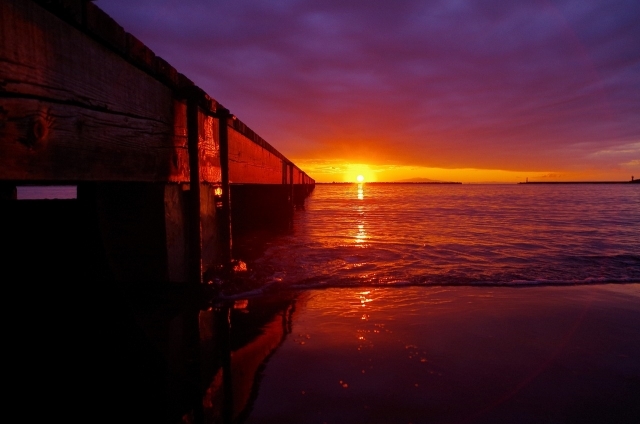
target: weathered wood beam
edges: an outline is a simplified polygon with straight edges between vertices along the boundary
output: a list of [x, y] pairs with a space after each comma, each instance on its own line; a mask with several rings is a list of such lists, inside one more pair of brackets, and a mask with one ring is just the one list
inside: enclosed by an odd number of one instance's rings
[[0, 64], [0, 89], [4, 96], [28, 97], [55, 101], [133, 117], [151, 119], [161, 122], [170, 122], [172, 90], [126, 61], [119, 55], [84, 34], [31, 1], [4, 0], [0, 5]]
[[230, 119], [229, 111], [222, 107], [218, 109], [217, 114], [219, 125], [218, 130], [220, 151], [221, 169], [221, 192], [219, 196], [221, 201], [218, 224], [220, 237], [219, 245], [221, 250], [222, 262], [225, 267], [229, 267], [231, 263], [232, 239], [232, 234], [230, 206], [230, 183], [229, 150], [229, 131], [228, 123]]
[[[220, 267], [227, 268], [230, 262], [230, 240], [228, 210], [218, 207], [216, 188], [223, 188], [223, 193], [228, 191], [224, 184], [226, 161], [223, 145], [227, 143], [223, 139], [220, 128], [227, 129], [226, 125], [220, 125], [217, 117], [212, 114], [214, 106], [208, 100], [208, 96], [196, 87], [180, 93], [187, 99], [187, 130], [190, 168], [188, 234], [189, 232], [189, 281], [202, 283], [204, 274]], [[225, 217], [228, 224], [224, 227]]]
[[[0, 97], [0, 179], [9, 180], [64, 182], [83, 181], [188, 181], [188, 155], [183, 124], [134, 117], [89, 109], [84, 107], [37, 99]], [[176, 117], [183, 115], [182, 104], [172, 101]]]
[[188, 230], [189, 238], [188, 246], [189, 252], [189, 280], [194, 283], [202, 283], [202, 246], [201, 211], [200, 184], [199, 141], [199, 108], [196, 100], [192, 97], [187, 99], [187, 128], [190, 171], [189, 202]]
[[0, 179], [29, 179], [59, 181], [84, 180], [188, 181], [186, 141], [183, 132], [181, 104], [174, 102], [173, 90], [115, 52], [31, 1], [2, 0], [0, 7]]

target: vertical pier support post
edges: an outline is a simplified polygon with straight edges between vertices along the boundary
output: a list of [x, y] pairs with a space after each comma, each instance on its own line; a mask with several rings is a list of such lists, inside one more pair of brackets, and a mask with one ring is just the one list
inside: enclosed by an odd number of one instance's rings
[[293, 222], [293, 217], [295, 206], [295, 201], [294, 182], [293, 178], [294, 172], [294, 165], [290, 161], [288, 165], [289, 169], [289, 182], [290, 186], [288, 192], [289, 190], [289, 203], [288, 207], [290, 216], [289, 217], [289, 224], [292, 229]]
[[187, 134], [190, 174], [189, 197], [189, 211], [188, 222], [189, 226], [188, 237], [188, 269], [189, 281], [195, 283], [202, 283], [202, 241], [201, 222], [200, 177], [199, 150], [199, 129], [198, 120], [199, 108], [197, 94], [191, 92], [187, 99]]
[[230, 208], [229, 164], [228, 133], [228, 122], [230, 118], [230, 114], [228, 109], [221, 107], [216, 111], [219, 122], [219, 145], [221, 173], [222, 195], [222, 207], [220, 211], [219, 224], [220, 248], [222, 249], [221, 256], [224, 271], [229, 271], [231, 263], [232, 235]]

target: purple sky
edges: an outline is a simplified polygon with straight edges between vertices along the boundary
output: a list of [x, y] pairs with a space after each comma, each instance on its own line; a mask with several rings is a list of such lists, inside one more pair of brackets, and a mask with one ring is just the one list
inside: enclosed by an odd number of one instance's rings
[[152, 49], [225, 106], [280, 151], [321, 181], [346, 164], [367, 164], [374, 170], [403, 169], [397, 176], [426, 178], [429, 168], [482, 169], [545, 173], [559, 179], [629, 179], [632, 174], [640, 179], [640, 0], [445, 1], [261, 0], [244, 1], [162, 0], [100, 0], [95, 3]]

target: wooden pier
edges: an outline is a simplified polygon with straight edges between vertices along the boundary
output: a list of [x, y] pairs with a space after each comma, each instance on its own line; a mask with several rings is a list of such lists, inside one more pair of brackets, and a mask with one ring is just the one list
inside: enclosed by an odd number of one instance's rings
[[[79, 228], [77, 234], [84, 261], [100, 262], [105, 279], [121, 282], [203, 282], [206, 276], [230, 265], [234, 226], [256, 225], [287, 226], [295, 208], [314, 188], [315, 181], [185, 76], [152, 51], [91, 2], [80, 0], [0, 0], [0, 193], [5, 231], [14, 231], [12, 241], [15, 252], [11, 260], [23, 260], [20, 255], [47, 254], [23, 240], [26, 226], [32, 231], [51, 232], [57, 217], [65, 221], [72, 214]], [[26, 203], [14, 200], [17, 185], [77, 185], [75, 206], [60, 206], [55, 202]], [[42, 258], [30, 257], [36, 263]]]

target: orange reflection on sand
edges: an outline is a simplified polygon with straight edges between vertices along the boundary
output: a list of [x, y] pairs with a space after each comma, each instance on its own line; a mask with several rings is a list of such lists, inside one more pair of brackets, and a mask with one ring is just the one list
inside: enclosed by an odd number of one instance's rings
[[[302, 348], [288, 343], [269, 360], [261, 382], [260, 395], [251, 411], [254, 422], [272, 422], [275, 414], [290, 422], [332, 422], [336, 409], [351, 422], [371, 422], [373, 417], [394, 417], [389, 422], [426, 422], [425, 417], [435, 417], [434, 422], [567, 422], [566, 411], [573, 411], [570, 422], [622, 422], [610, 406], [619, 407], [624, 411], [636, 410], [638, 390], [628, 382], [637, 375], [638, 333], [628, 324], [640, 321], [640, 284], [514, 288], [463, 286], [455, 287], [351, 288], [318, 290], [309, 294], [304, 308], [298, 308], [292, 327], [294, 333], [312, 333], [315, 346]], [[584, 388], [599, 406], [583, 415]], [[290, 400], [302, 391], [306, 390], [305, 398], [297, 397], [294, 409]], [[604, 419], [594, 421], [588, 418], [594, 410]], [[611, 386], [616, 394], [602, 388]], [[489, 289], [493, 296], [483, 295]], [[366, 305], [366, 318], [361, 305]]]

